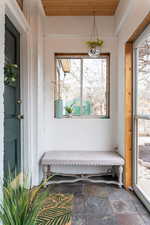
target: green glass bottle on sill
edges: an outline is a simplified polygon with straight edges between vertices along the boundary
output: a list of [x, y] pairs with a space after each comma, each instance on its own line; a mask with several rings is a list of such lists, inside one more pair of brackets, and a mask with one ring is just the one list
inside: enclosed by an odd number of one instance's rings
[[55, 100], [55, 118], [63, 118], [63, 100], [62, 99], [59, 99]]

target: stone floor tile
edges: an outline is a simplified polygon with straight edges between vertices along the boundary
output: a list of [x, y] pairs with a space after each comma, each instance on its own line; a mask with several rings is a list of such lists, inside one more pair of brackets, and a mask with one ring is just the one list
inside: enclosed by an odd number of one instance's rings
[[113, 200], [109, 202], [111, 202], [111, 205], [113, 209], [114, 213], [135, 213], [137, 212], [135, 207], [133, 203], [132, 202], [132, 201], [117, 200]]
[[107, 199], [105, 199], [98, 197], [88, 197], [85, 201], [85, 207], [86, 211], [89, 215], [93, 215], [102, 216], [100, 217], [104, 216], [108, 216], [113, 214], [113, 211], [109, 202]]
[[109, 184], [110, 185], [105, 184], [106, 188], [107, 187], [110, 192], [114, 192], [118, 190], [122, 190], [124, 188], [120, 189], [121, 188], [117, 186], [119, 185]]
[[148, 215], [143, 215], [142, 218], [144, 222], [144, 225], [150, 225], [150, 214]]
[[74, 195], [73, 208], [73, 221], [72, 225], [114, 225], [150, 225], [150, 214], [143, 205], [133, 192], [128, 192], [124, 189], [119, 189], [116, 185], [96, 184], [91, 184], [83, 182], [72, 184], [68, 184], [50, 185], [48, 188], [51, 193], [62, 193], [66, 194], [66, 193]]
[[85, 210], [84, 197], [85, 196], [82, 195], [74, 197], [73, 204], [73, 214], [77, 214], [77, 213], [81, 214], [85, 213]]
[[134, 195], [134, 199], [132, 201], [135, 206], [136, 210], [137, 210], [138, 214], [143, 215], [149, 215], [150, 214], [146, 208], [140, 200], [135, 196]]
[[82, 185], [72, 184], [60, 184], [58, 185], [58, 184], [51, 187], [49, 187], [49, 188], [51, 192], [69, 194], [73, 194], [75, 195], [80, 194], [81, 196], [82, 190]]
[[118, 214], [116, 215], [117, 223], [119, 225], [145, 225], [143, 219], [137, 214]]
[[87, 217], [82, 215], [73, 215], [72, 218], [72, 224], [70, 225], [87, 225]]
[[103, 198], [108, 198], [109, 194], [108, 187], [107, 189], [106, 185], [89, 184], [88, 184], [86, 185], [84, 185], [83, 188], [83, 194], [85, 194], [85, 196], [97, 196]]
[[116, 189], [111, 192], [110, 191], [109, 198], [111, 200], [123, 200], [130, 201], [131, 200], [131, 196], [130, 192], [129, 192], [122, 188], [123, 189]]
[[92, 216], [88, 216], [87, 223], [87, 225], [119, 225], [121, 224], [117, 224], [116, 218], [113, 216], [98, 217]]

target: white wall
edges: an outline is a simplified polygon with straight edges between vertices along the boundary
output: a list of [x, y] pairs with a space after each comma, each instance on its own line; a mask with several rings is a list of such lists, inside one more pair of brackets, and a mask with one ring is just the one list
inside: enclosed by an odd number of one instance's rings
[[120, 2], [117, 8], [115, 15], [115, 26], [117, 33], [119, 30], [119, 28], [120, 30], [122, 26], [128, 16], [128, 14], [133, 4], [134, 0], [120, 0]]
[[119, 150], [122, 156], [123, 154], [124, 156], [124, 128], [125, 130], [124, 121], [124, 82], [125, 72], [124, 74], [125, 69], [124, 65], [125, 59], [125, 44], [137, 28], [142, 22], [148, 13], [150, 13], [150, 1], [148, 0], [128, 0], [125, 5], [125, 3], [122, 3], [126, 1], [121, 1], [115, 16], [116, 31], [118, 47], [118, 99], [118, 113], [119, 117], [118, 124], [118, 140]]
[[114, 17], [98, 17], [96, 18], [101, 36], [105, 43], [103, 48], [103, 52], [111, 52], [111, 69], [110, 76], [111, 82], [110, 119], [106, 120], [98, 119], [54, 119], [54, 88], [50, 81], [54, 81], [55, 72], [54, 59], [54, 53], [82, 53], [87, 52], [85, 41], [89, 40], [90, 29], [92, 24], [92, 17], [46, 17], [45, 28], [45, 89], [44, 93], [45, 105], [44, 109], [45, 115], [45, 145], [41, 152], [44, 152], [50, 150], [94, 150], [103, 151], [112, 150], [117, 144], [117, 76], [116, 67], [117, 62], [116, 47], [117, 43], [114, 34]]

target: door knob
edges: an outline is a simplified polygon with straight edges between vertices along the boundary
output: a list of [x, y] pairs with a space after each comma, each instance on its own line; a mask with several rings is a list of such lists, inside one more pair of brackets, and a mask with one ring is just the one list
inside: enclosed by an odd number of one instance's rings
[[23, 101], [19, 99], [18, 101], [17, 99], [17, 104], [21, 104], [22, 102]]
[[15, 117], [19, 120], [20, 120], [24, 119], [24, 115], [19, 114]]

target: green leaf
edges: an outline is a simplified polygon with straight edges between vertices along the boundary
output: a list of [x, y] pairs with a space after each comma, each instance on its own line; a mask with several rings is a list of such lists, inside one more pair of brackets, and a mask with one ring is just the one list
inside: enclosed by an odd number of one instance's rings
[[89, 46], [87, 47], [92, 47], [93, 48], [97, 46], [101, 47], [104, 43], [104, 41], [99, 39], [95, 40], [97, 41], [88, 41], [85, 43]]
[[12, 82], [13, 84], [16, 80], [18, 71], [18, 66], [15, 64], [6, 64], [4, 68], [4, 72], [5, 78], [4, 77], [5, 84], [10, 84]]

